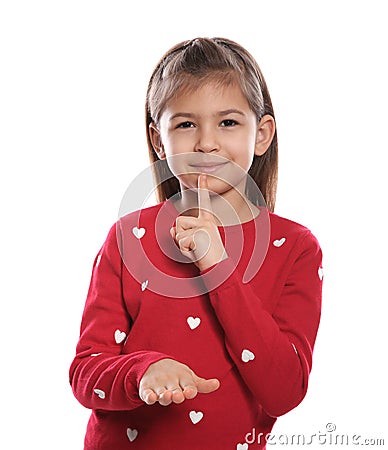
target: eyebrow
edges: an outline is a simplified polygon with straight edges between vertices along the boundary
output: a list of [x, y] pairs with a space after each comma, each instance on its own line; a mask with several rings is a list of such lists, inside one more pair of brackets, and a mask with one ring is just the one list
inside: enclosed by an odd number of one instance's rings
[[169, 119], [170, 121], [176, 118], [181, 117], [187, 118], [191, 118], [195, 117], [195, 115], [191, 113], [180, 112], [173, 114]]
[[244, 116], [245, 116], [245, 113], [243, 111], [236, 109], [230, 109], [222, 111], [221, 110], [218, 114], [219, 116], [223, 116], [231, 114], [238, 114]]
[[[244, 116], [246, 115], [243, 111], [236, 109], [226, 109], [228, 110], [219, 111], [216, 115], [221, 117], [224, 116], [231, 114], [238, 114]], [[185, 112], [177, 112], [170, 117], [170, 121], [174, 119], [179, 117], [188, 118], [194, 118], [196, 114]]]

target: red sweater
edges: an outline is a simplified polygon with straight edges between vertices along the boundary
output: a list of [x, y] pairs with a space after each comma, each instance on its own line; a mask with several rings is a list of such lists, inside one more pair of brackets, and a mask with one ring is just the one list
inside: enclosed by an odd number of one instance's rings
[[[169, 201], [164, 203], [126, 215], [113, 226], [95, 260], [75, 357], [70, 369], [70, 381], [75, 395], [81, 404], [92, 410], [85, 439], [85, 450], [118, 450], [125, 449], [170, 450], [181, 449], [244, 450], [263, 447], [255, 442], [250, 448], [244, 437], [255, 429], [256, 435], [269, 433], [278, 417], [298, 405], [306, 393], [312, 362], [312, 353], [320, 318], [322, 279], [322, 254], [317, 240], [307, 228], [262, 209], [257, 218], [238, 226], [219, 227], [229, 257], [201, 274], [193, 263], [187, 263], [170, 236], [169, 230], [178, 214]], [[167, 406], [144, 404], [138, 394], [139, 382], [150, 364], [168, 356], [187, 365], [200, 377], [220, 379], [220, 388], [211, 394], [200, 394], [194, 399]]]

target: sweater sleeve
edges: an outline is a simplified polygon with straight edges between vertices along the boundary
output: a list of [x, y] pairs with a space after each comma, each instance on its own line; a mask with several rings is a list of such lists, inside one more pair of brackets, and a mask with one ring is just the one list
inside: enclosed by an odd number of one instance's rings
[[144, 404], [138, 394], [138, 386], [144, 373], [152, 363], [169, 356], [162, 353], [150, 351], [139, 351], [129, 354], [122, 354], [122, 350], [129, 333], [131, 325], [130, 317], [125, 306], [122, 290], [122, 277], [123, 266], [116, 236], [116, 223], [110, 230], [106, 240], [94, 262], [92, 275], [82, 319], [80, 336], [76, 350], [76, 354], [69, 371], [70, 381], [75, 397], [83, 406], [93, 409], [116, 410], [130, 410]]
[[[274, 312], [270, 314], [263, 306], [263, 302], [254, 291], [251, 283], [243, 284], [237, 270], [221, 285], [209, 293], [211, 303], [224, 331], [226, 347], [242, 378], [257, 400], [268, 414], [274, 417], [282, 415], [294, 408], [301, 402], [307, 391], [308, 379], [312, 364], [312, 353], [320, 319], [322, 285], [321, 268], [322, 255], [320, 247], [314, 236], [308, 231], [300, 240], [300, 248], [285, 282]], [[219, 264], [231, 265], [231, 261], [227, 259]]]

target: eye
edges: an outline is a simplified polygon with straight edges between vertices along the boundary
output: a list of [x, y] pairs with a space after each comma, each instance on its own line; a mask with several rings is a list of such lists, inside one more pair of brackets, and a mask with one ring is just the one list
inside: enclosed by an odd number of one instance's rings
[[234, 120], [230, 119], [226, 119], [222, 121], [221, 124], [222, 127], [232, 127], [238, 124], [239, 123]]
[[187, 121], [180, 123], [175, 127], [178, 128], [190, 128], [194, 126], [195, 125], [191, 122]]

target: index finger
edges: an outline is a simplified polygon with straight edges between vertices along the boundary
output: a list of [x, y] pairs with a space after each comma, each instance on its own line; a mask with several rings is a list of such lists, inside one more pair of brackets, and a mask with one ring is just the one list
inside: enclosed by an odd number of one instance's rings
[[209, 191], [208, 187], [207, 176], [204, 174], [200, 174], [198, 178], [198, 201], [199, 217], [203, 216], [207, 214], [212, 214], [212, 209]]

